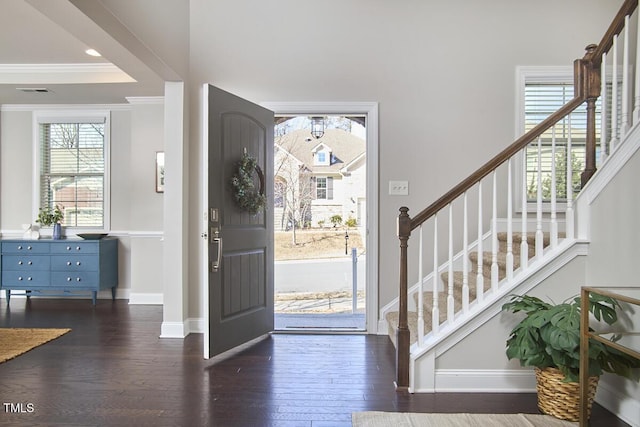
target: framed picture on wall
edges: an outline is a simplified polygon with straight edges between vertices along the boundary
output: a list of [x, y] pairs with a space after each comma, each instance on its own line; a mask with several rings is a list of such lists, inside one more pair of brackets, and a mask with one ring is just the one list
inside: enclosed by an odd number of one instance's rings
[[156, 193], [164, 193], [165, 177], [165, 173], [164, 175], [165, 170], [164, 152], [160, 151], [161, 152], [156, 152], [156, 164], [155, 183]]

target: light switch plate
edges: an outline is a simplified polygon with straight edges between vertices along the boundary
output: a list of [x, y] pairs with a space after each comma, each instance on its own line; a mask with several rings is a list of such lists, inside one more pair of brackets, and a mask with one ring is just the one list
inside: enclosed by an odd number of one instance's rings
[[389, 181], [389, 195], [408, 195], [409, 193], [409, 185], [408, 181], [397, 181], [393, 180], [395, 181]]

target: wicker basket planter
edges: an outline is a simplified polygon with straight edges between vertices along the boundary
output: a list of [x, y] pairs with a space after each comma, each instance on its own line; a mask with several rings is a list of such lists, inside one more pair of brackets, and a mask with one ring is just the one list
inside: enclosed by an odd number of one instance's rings
[[[537, 386], [538, 407], [542, 413], [553, 416], [557, 418], [574, 422], [579, 421], [580, 415], [580, 387], [578, 382], [563, 382], [564, 376], [561, 371], [555, 368], [548, 368], [540, 369], [536, 367], [535, 370]], [[594, 399], [599, 378], [598, 376], [589, 377], [589, 384], [587, 408], [588, 414], [590, 417], [592, 404]]]

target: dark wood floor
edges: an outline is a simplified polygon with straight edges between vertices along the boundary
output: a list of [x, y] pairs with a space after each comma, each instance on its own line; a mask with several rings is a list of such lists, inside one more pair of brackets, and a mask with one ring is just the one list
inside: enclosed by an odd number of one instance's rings
[[[202, 335], [194, 334], [184, 339], [159, 339], [161, 310], [158, 306], [129, 306], [123, 301], [101, 301], [93, 308], [88, 300], [56, 300], [32, 298], [30, 302], [12, 298], [10, 309], [2, 302], [0, 309], [0, 327], [71, 327], [73, 332], [0, 365], [0, 400], [4, 403], [33, 404], [33, 412], [9, 413], [3, 408], [0, 414], [0, 425], [21, 426], [287, 426], [350, 426], [351, 412], [369, 410], [422, 412], [537, 413], [535, 394], [405, 394], [394, 391], [394, 353], [389, 338], [382, 336], [350, 335], [275, 335], [232, 357], [214, 362], [202, 359]], [[592, 417], [592, 426], [626, 426], [597, 404]]]

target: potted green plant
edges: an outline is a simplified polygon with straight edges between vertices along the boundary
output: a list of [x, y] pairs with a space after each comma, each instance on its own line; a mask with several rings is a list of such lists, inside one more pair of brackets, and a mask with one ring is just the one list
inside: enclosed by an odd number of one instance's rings
[[38, 214], [36, 221], [38, 223], [42, 226], [53, 226], [53, 232], [52, 237], [55, 239], [60, 239], [62, 234], [61, 231], [61, 222], [64, 216], [62, 211], [58, 205], [52, 208], [48, 206], [43, 208], [41, 207]]
[[[538, 407], [544, 413], [575, 422], [579, 419], [579, 377], [580, 355], [580, 297], [573, 297], [560, 304], [551, 304], [532, 296], [523, 296], [512, 296], [510, 301], [502, 306], [502, 310], [514, 313], [522, 312], [526, 315], [512, 330], [506, 344], [506, 354], [509, 359], [519, 359], [521, 366], [535, 366], [538, 394]], [[599, 377], [604, 372], [609, 372], [638, 381], [638, 372], [633, 369], [640, 367], [640, 361], [613, 348], [604, 345], [593, 339], [589, 340], [589, 411], [594, 397]], [[618, 319], [617, 310], [622, 306], [612, 298], [591, 294], [589, 301], [589, 311], [596, 319], [612, 326]]]

